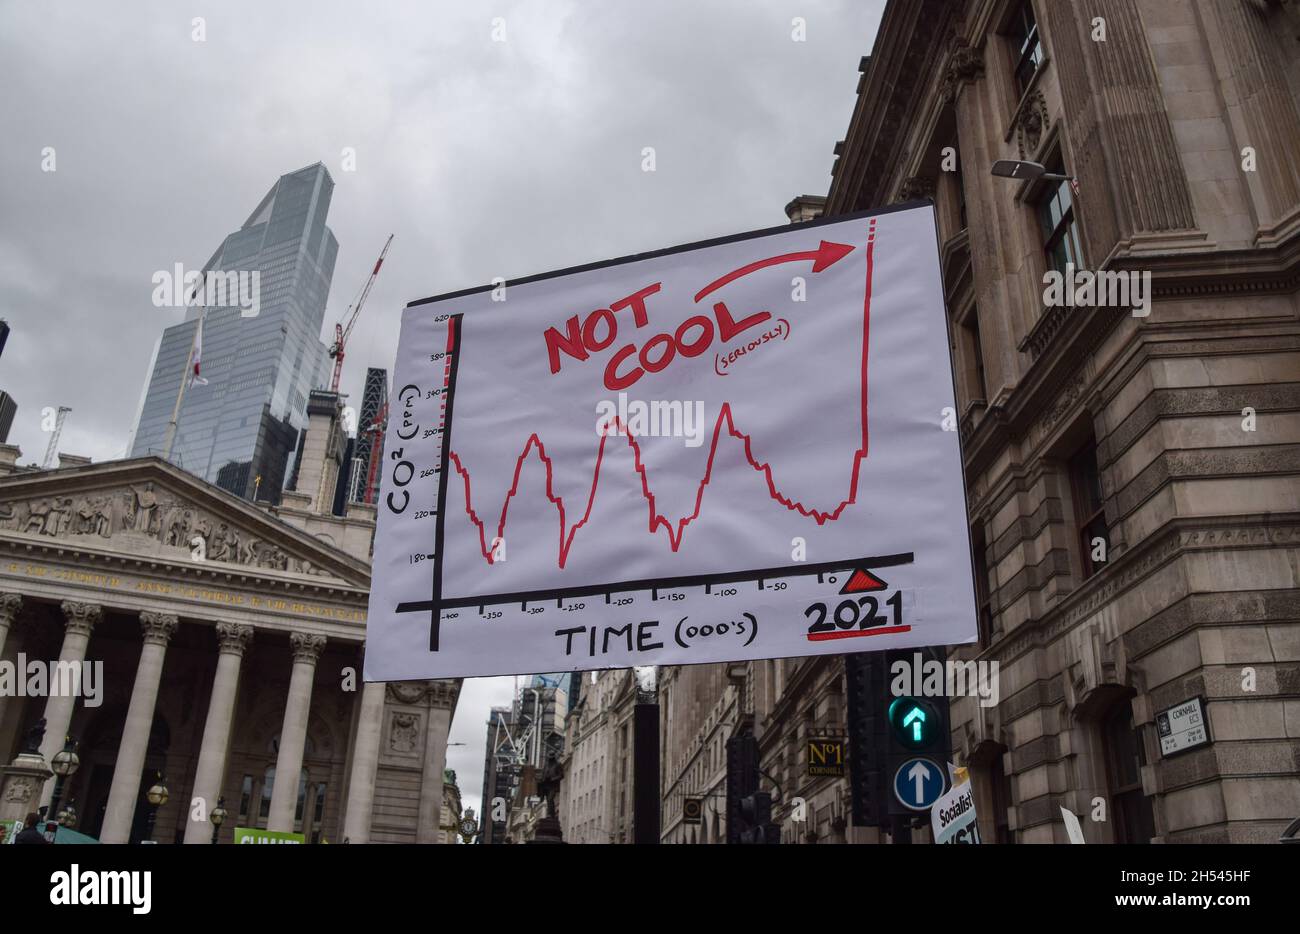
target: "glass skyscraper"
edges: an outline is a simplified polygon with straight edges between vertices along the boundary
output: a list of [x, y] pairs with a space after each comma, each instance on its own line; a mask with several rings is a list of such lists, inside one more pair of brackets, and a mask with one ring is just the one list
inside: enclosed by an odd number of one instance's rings
[[[179, 466], [241, 497], [277, 502], [296, 451], [299, 432], [305, 427], [308, 392], [326, 384], [330, 369], [326, 346], [319, 338], [338, 247], [336, 239], [325, 223], [334, 183], [325, 167], [319, 163], [282, 176], [238, 231], [231, 233], [204, 267], [205, 272], [260, 273], [257, 315], [246, 317], [236, 301], [208, 306], [202, 327], [201, 376], [208, 382], [186, 388], [170, 459]], [[167, 328], [161, 338], [135, 432], [131, 456], [164, 455], [167, 431], [200, 314], [198, 306], [188, 309], [185, 321]]]

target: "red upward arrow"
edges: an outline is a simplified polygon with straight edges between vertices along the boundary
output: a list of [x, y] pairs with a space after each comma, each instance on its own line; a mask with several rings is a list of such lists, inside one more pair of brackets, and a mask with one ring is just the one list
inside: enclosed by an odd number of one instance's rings
[[699, 302], [712, 292], [737, 279], [762, 268], [783, 263], [813, 260], [812, 273], [820, 272], [855, 250], [853, 246], [823, 240], [817, 249], [780, 255], [756, 261], [733, 271], [714, 281], [695, 295], [695, 301]]
[[840, 595], [847, 594], [883, 590], [888, 588], [888, 584], [875, 576], [865, 569], [857, 568], [853, 573], [840, 591]]

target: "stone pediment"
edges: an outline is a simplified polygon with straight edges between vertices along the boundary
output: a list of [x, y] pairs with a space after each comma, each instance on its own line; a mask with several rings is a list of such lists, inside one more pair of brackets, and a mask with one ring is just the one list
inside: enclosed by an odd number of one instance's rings
[[0, 478], [0, 535], [172, 562], [200, 561], [235, 571], [243, 569], [332, 580], [369, 588], [369, 568], [364, 563], [252, 504], [153, 456], [47, 471], [23, 472]]

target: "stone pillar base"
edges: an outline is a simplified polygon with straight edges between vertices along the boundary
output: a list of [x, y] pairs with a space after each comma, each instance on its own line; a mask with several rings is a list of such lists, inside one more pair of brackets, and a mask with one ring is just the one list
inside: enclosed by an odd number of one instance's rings
[[48, 767], [43, 757], [37, 753], [20, 753], [9, 766], [0, 767], [0, 822], [23, 821], [30, 812], [38, 811], [44, 785], [54, 774]]

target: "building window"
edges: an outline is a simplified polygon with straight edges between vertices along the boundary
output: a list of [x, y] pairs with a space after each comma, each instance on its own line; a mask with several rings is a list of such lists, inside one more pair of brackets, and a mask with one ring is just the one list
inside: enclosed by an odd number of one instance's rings
[[1016, 57], [1015, 76], [1018, 91], [1022, 94], [1027, 90], [1043, 60], [1043, 50], [1032, 6], [1029, 0], [1024, 0], [1014, 14], [1009, 25], [1007, 32], [1011, 42], [1013, 53]]
[[1154, 835], [1154, 819], [1150, 800], [1144, 793], [1141, 780], [1141, 768], [1146, 764], [1144, 747], [1133, 721], [1131, 700], [1126, 700], [1113, 707], [1102, 723], [1103, 744], [1105, 753], [1108, 790], [1116, 843], [1147, 844]]
[[[1047, 182], [1048, 187], [1038, 204], [1040, 222], [1044, 239], [1044, 249], [1048, 267], [1064, 275], [1068, 264], [1081, 269], [1082, 261], [1078, 230], [1073, 207], [1071, 185], [1069, 181]], [[1048, 172], [1055, 174], [1064, 174], [1059, 157], [1049, 163]]]
[[269, 817], [269, 812], [273, 791], [273, 787], [275, 775], [275, 769], [273, 765], [265, 770], [262, 786], [262, 794], [259, 812], [259, 821], [266, 821]]
[[987, 386], [977, 308], [972, 306], [960, 323], [964, 362], [966, 389], [968, 396], [967, 401], [988, 401]]
[[243, 778], [241, 789], [240, 803], [238, 814], [241, 825], [247, 826], [251, 803], [253, 787], [253, 776], [245, 774]]
[[[276, 775], [276, 766], [270, 766], [265, 770], [262, 786], [262, 794], [259, 812], [259, 822], [268, 822]], [[308, 774], [305, 768], [301, 771], [294, 817], [295, 825], [295, 830], [301, 830], [306, 793]]]
[[982, 529], [972, 530], [973, 565], [974, 581], [978, 620], [979, 645], [983, 648], [991, 644], [993, 637], [993, 624], [991, 608], [991, 596], [986, 555], [986, 546]]
[[1106, 523], [1099, 470], [1097, 462], [1095, 441], [1091, 439], [1070, 459], [1069, 466], [1073, 504], [1082, 573], [1085, 579], [1101, 570], [1109, 553], [1109, 531]]

